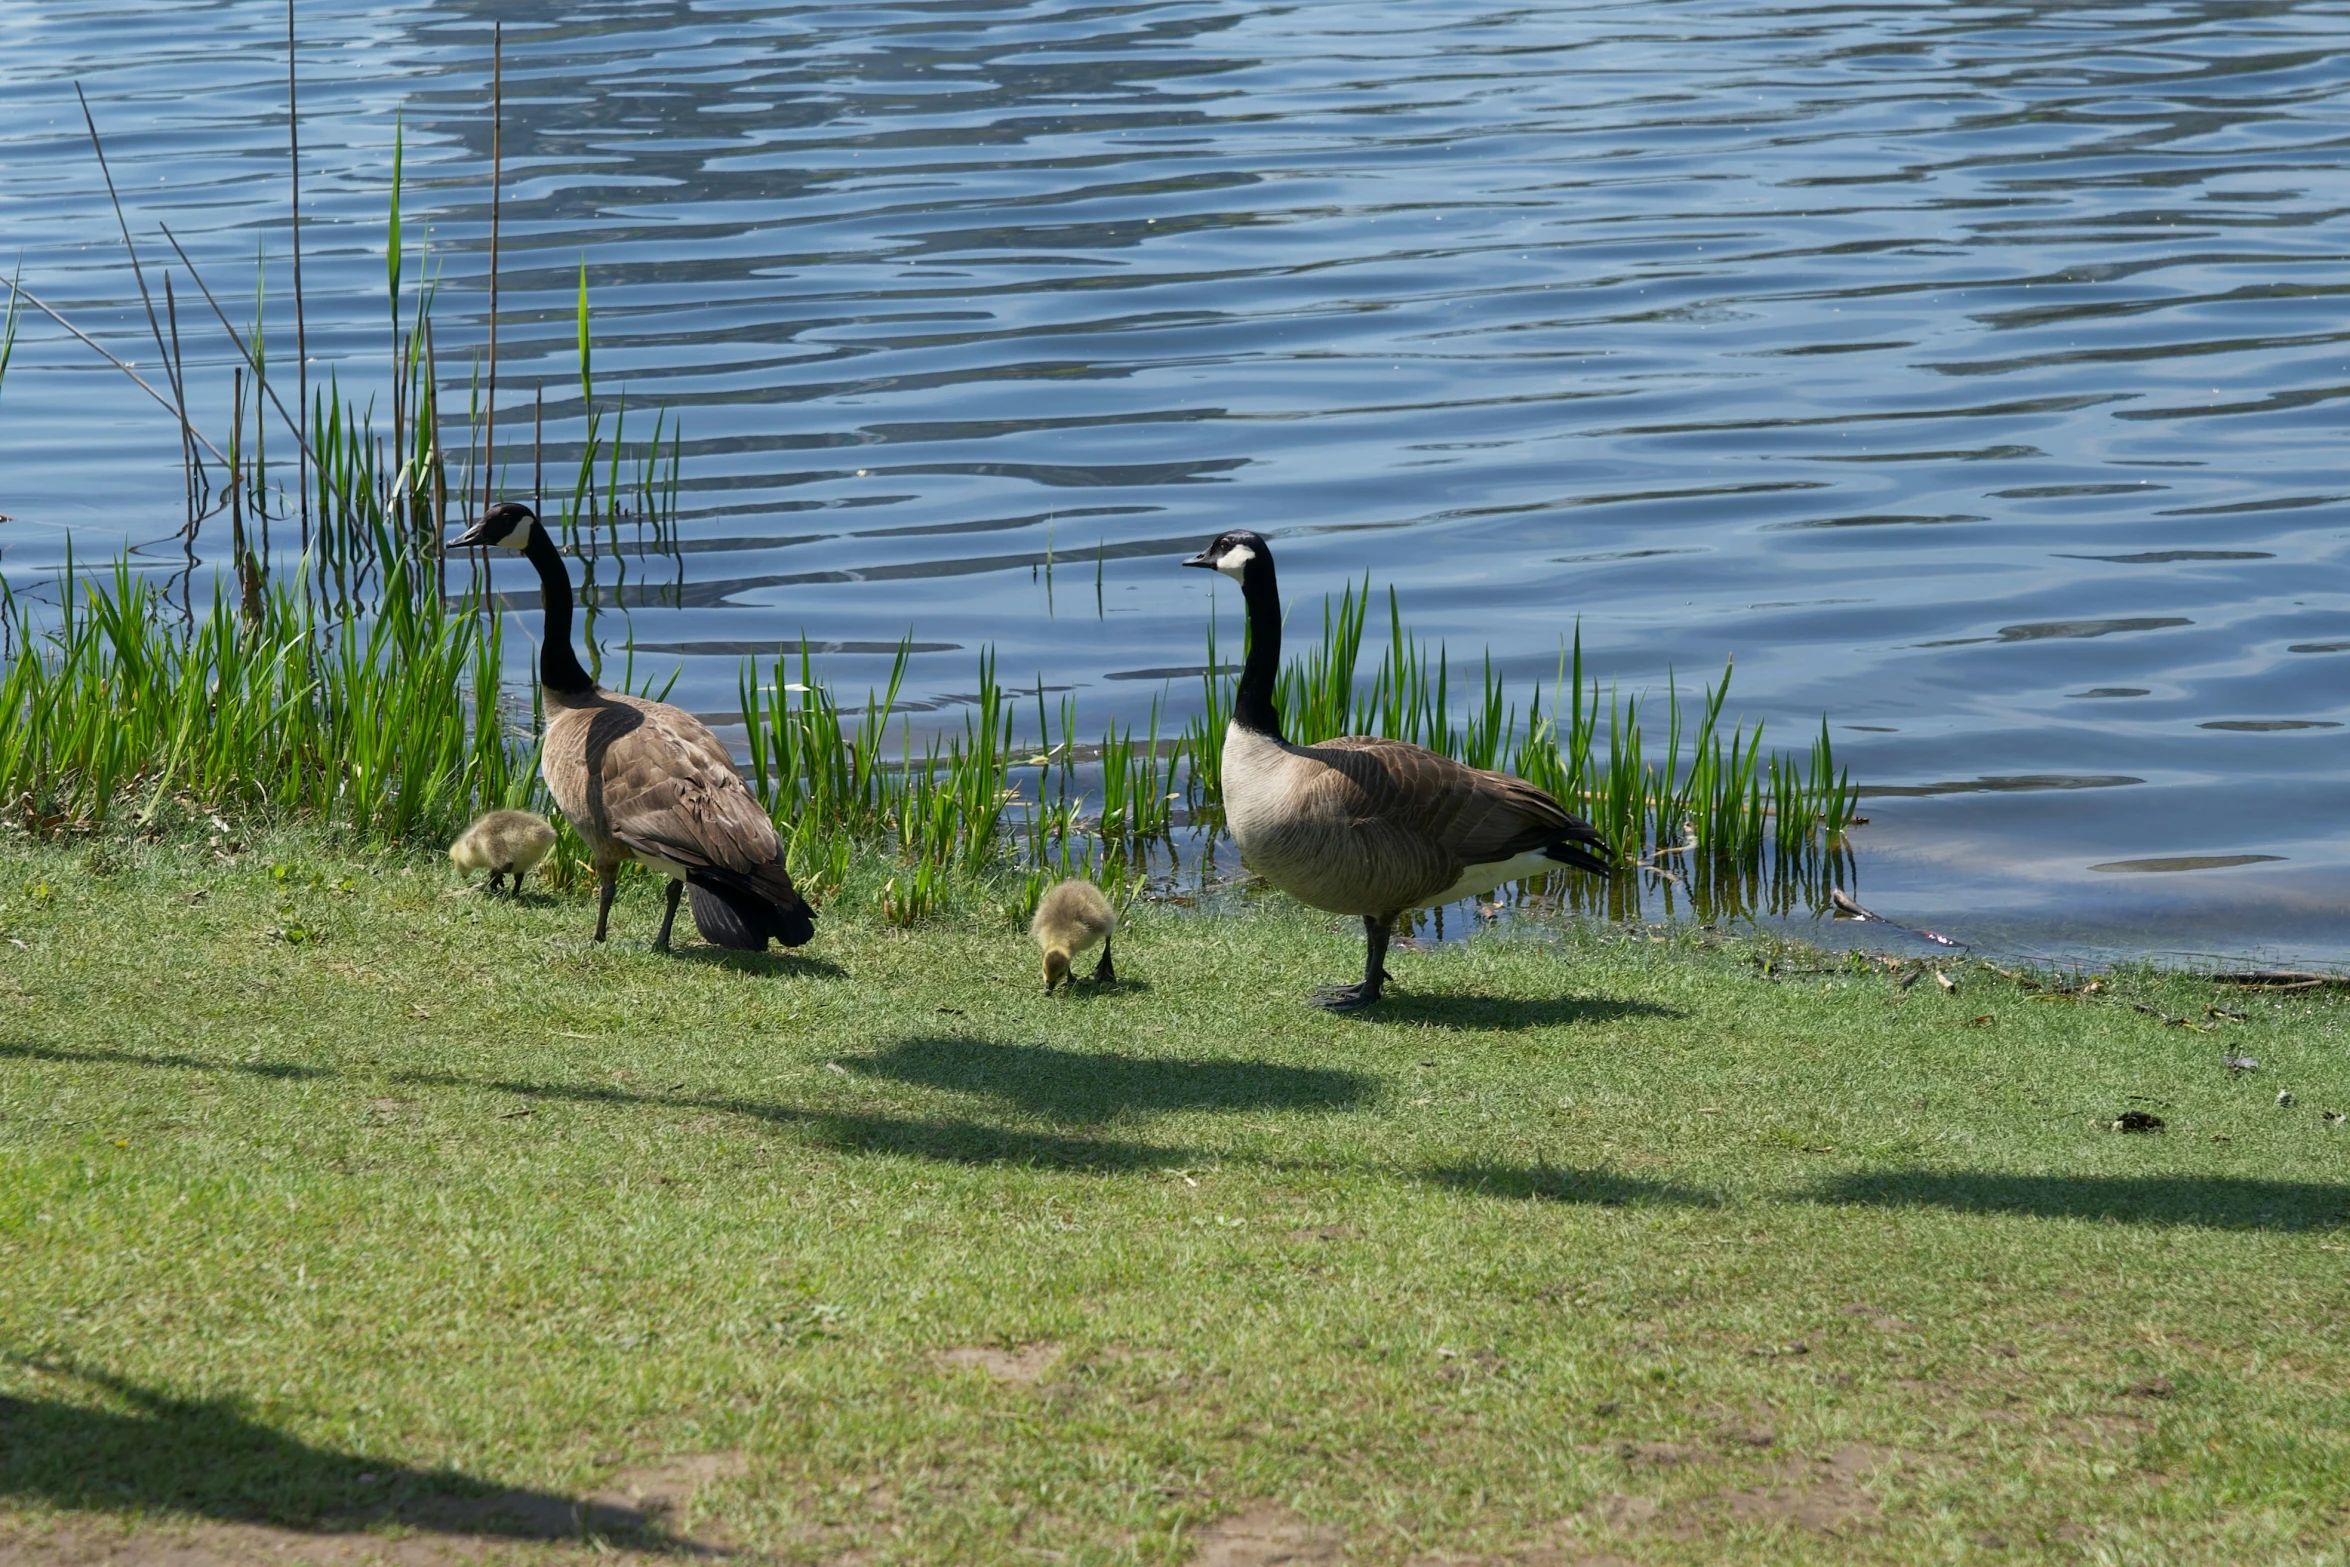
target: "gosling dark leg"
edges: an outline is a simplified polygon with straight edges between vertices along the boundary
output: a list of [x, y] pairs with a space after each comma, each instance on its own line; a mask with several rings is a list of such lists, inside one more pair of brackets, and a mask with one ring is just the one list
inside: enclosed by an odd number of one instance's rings
[[605, 942], [607, 935], [608, 917], [616, 892], [616, 868], [599, 871], [599, 895], [597, 921], [593, 939], [597, 943]]
[[1312, 997], [1314, 1004], [1333, 1011], [1348, 1012], [1361, 1009], [1379, 1000], [1383, 983], [1390, 977], [1384, 967], [1384, 957], [1390, 937], [1392, 918], [1365, 915], [1366, 949], [1365, 977], [1359, 985], [1326, 987]]
[[491, 894], [495, 894], [502, 890], [506, 872], [503, 867], [493, 868], [493, 872], [486, 886], [486, 891]]
[[671, 880], [668, 885], [664, 918], [652, 950], [662, 952], [669, 951], [672, 929], [685, 884], [678, 880]]
[[1112, 961], [1111, 943], [1114, 933], [1105, 934], [1102, 955], [1097, 964], [1094, 975], [1098, 984], [1116, 984], [1116, 977]]

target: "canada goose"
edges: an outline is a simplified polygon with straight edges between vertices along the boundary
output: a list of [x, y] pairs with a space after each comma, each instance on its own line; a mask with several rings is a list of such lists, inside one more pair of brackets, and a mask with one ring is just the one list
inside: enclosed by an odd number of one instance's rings
[[1365, 977], [1359, 985], [1329, 987], [1313, 997], [1318, 1005], [1347, 1012], [1377, 1001], [1387, 978], [1383, 962], [1394, 920], [1407, 911], [1488, 892], [1505, 882], [1568, 867], [1609, 874], [1608, 846], [1594, 828], [1524, 779], [1467, 765], [1410, 743], [1353, 735], [1299, 747], [1285, 742], [1275, 692], [1281, 645], [1281, 611], [1272, 552], [1258, 533], [1226, 531], [1183, 565], [1217, 570], [1240, 583], [1246, 608], [1249, 645], [1223, 750], [1222, 779], [1226, 824], [1247, 866], [1302, 902], [1326, 911], [1363, 916], [1367, 940]]
[[1103, 950], [1093, 975], [1098, 983], [1115, 983], [1110, 944], [1117, 920], [1106, 896], [1089, 881], [1066, 880], [1050, 889], [1043, 897], [1031, 922], [1031, 933], [1042, 950], [1047, 995], [1070, 982], [1072, 958], [1100, 941]]
[[522, 810], [497, 810], [483, 814], [448, 849], [449, 858], [463, 870], [490, 870], [486, 891], [497, 892], [505, 876], [512, 874], [517, 895], [526, 874], [544, 858], [556, 841], [555, 829], [542, 817]]
[[595, 941], [604, 941], [620, 863], [633, 860], [671, 879], [656, 950], [667, 950], [681, 893], [690, 887], [695, 925], [713, 944], [741, 950], [763, 950], [771, 936], [789, 948], [812, 939], [814, 913], [790, 882], [775, 826], [745, 787], [727, 750], [703, 722], [675, 706], [598, 688], [579, 664], [569, 641], [574, 600], [567, 571], [550, 537], [528, 506], [500, 501], [454, 543], [453, 547], [498, 546], [523, 553], [536, 569], [542, 588], [543, 628], [540, 679], [546, 715], [540, 767], [551, 794], [586, 843], [600, 883]]

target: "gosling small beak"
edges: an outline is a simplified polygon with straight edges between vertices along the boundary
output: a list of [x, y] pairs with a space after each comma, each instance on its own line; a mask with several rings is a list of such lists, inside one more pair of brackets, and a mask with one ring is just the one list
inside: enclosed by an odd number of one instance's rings
[[1216, 564], [1212, 545], [1181, 561], [1181, 566], [1211, 569], [1215, 569]]

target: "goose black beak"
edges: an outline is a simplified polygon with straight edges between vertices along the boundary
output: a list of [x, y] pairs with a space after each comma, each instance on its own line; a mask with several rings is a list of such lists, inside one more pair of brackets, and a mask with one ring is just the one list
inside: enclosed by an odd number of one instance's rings
[[448, 544], [450, 549], [466, 549], [487, 545], [493, 541], [487, 516], [477, 520], [462, 534]]
[[1216, 564], [1211, 546], [1180, 562], [1181, 566], [1214, 569]]

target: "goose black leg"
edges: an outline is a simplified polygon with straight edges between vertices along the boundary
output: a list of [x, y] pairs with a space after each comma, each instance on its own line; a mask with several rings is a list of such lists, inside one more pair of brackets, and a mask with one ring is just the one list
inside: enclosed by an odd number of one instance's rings
[[653, 943], [652, 950], [659, 952], [669, 951], [672, 929], [685, 884], [681, 881], [672, 879], [668, 884], [664, 918], [658, 935]]
[[1347, 1012], [1358, 1010], [1379, 1000], [1383, 983], [1390, 978], [1384, 968], [1384, 955], [1388, 944], [1392, 918], [1366, 915], [1364, 919], [1366, 935], [1366, 955], [1365, 978], [1359, 985], [1326, 987], [1312, 996], [1313, 1004], [1332, 1011]]
[[502, 890], [506, 870], [502, 867], [493, 868], [492, 874], [486, 886], [486, 891], [490, 894], [495, 894]]
[[616, 868], [601, 870], [599, 874], [598, 916], [593, 940], [598, 943], [605, 942], [607, 935], [608, 916], [616, 893]]
[[1112, 934], [1105, 934], [1102, 954], [1093, 973], [1098, 984], [1116, 984], [1116, 977], [1112, 963], [1111, 950]]

